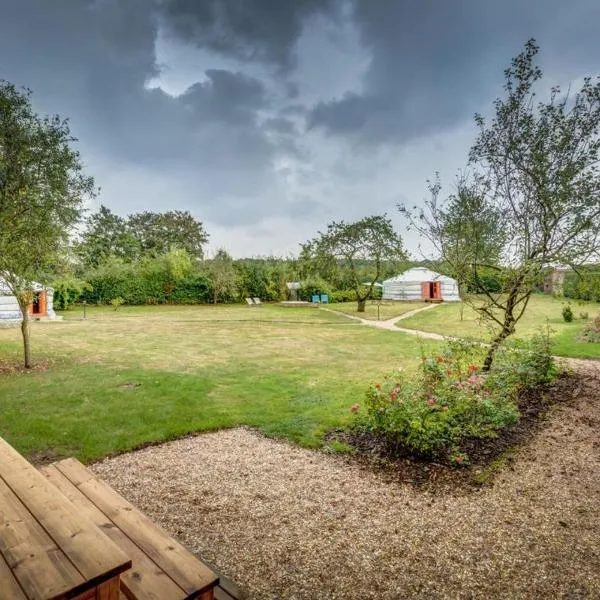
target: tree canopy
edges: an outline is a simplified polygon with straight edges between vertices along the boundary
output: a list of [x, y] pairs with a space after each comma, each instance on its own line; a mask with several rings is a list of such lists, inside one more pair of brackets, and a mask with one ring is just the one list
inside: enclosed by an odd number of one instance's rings
[[58, 117], [39, 117], [32, 108], [30, 90], [18, 90], [12, 83], [0, 81], [0, 274], [18, 300], [23, 316], [22, 330], [26, 368], [31, 366], [29, 335], [28, 306], [31, 301], [31, 284], [56, 257], [65, 243], [72, 228], [79, 219], [84, 201], [94, 195], [94, 180], [84, 173], [79, 154], [71, 145], [77, 140], [71, 136], [68, 122]]
[[[353, 223], [335, 222], [330, 223], [325, 232], [320, 232], [316, 238], [302, 245], [302, 259], [312, 261], [320, 271], [327, 271], [339, 264], [347, 270], [348, 283], [355, 292], [358, 304], [358, 312], [364, 312], [366, 301], [373, 296], [375, 284], [382, 274], [388, 262], [404, 260], [406, 256], [400, 236], [395, 232], [391, 220], [385, 215], [366, 217]], [[371, 261], [371, 267], [367, 273], [360, 265], [366, 261]], [[369, 278], [366, 282], [365, 277]]]
[[432, 198], [422, 210], [405, 211], [414, 227], [433, 241], [443, 260], [450, 264], [458, 277], [474, 276], [476, 282], [483, 270], [491, 268], [501, 274], [503, 288], [495, 293], [482, 285], [476, 290], [482, 294], [475, 306], [484, 319], [497, 328], [484, 368], [491, 366], [495, 352], [505, 339], [512, 334], [547, 266], [551, 264], [582, 264], [600, 250], [600, 175], [598, 169], [600, 146], [600, 81], [585, 78], [579, 91], [563, 93], [559, 87], [553, 87], [543, 101], [536, 101], [536, 91], [543, 74], [535, 62], [539, 49], [534, 40], [530, 40], [505, 71], [505, 97], [494, 101], [495, 115], [490, 119], [476, 114], [475, 120], [479, 133], [469, 153], [469, 176], [460, 179], [456, 191], [443, 202], [439, 201], [440, 186], [432, 186]]

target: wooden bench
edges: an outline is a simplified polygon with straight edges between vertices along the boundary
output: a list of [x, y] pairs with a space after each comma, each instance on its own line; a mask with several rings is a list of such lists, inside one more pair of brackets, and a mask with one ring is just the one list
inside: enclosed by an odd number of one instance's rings
[[66, 459], [37, 470], [0, 437], [0, 599], [31, 600], [186, 600], [237, 600], [232, 589], [219, 586], [219, 579], [212, 570], [74, 458]]

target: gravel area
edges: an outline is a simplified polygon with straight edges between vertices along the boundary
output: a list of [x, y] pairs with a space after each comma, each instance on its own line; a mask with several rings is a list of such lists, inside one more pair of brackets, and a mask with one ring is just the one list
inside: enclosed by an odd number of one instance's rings
[[487, 488], [443, 494], [428, 492], [369, 470], [345, 458], [295, 447], [287, 443], [270, 440], [250, 430], [238, 429], [196, 436], [122, 455], [93, 465], [92, 469], [155, 520], [241, 586], [252, 599], [307, 599], [504, 598], [509, 599], [600, 598], [600, 363], [581, 361], [572, 363], [586, 376], [565, 404], [553, 409], [543, 428], [518, 450], [516, 459]]

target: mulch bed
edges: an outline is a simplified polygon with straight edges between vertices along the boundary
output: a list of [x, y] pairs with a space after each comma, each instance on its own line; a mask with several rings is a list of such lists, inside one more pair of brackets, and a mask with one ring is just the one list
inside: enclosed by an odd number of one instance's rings
[[460, 448], [469, 455], [470, 464], [462, 466], [451, 465], [412, 455], [406, 449], [389, 447], [382, 438], [366, 431], [337, 429], [329, 432], [324, 438], [328, 441], [339, 441], [355, 449], [348, 459], [358, 462], [369, 468], [374, 468], [389, 478], [409, 482], [418, 487], [424, 487], [433, 492], [445, 492], [453, 488], [471, 488], [491, 484], [495, 474], [503, 468], [509, 468], [516, 449], [530, 440], [543, 425], [546, 416], [555, 405], [569, 403], [578, 398], [583, 381], [584, 374], [564, 372], [553, 382], [536, 390], [525, 393], [519, 398], [519, 409], [521, 417], [518, 423], [505, 429], [495, 438], [466, 440]]

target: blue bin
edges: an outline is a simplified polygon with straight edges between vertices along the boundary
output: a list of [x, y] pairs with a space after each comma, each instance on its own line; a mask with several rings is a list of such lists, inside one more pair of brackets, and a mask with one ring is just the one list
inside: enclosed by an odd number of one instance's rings
[[326, 294], [321, 294], [320, 298], [320, 302], [326, 304], [328, 303], [328, 295]]
[[319, 303], [320, 301], [320, 296], [318, 295], [312, 295], [312, 302], [315, 303]]

